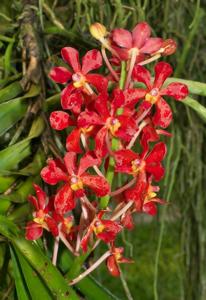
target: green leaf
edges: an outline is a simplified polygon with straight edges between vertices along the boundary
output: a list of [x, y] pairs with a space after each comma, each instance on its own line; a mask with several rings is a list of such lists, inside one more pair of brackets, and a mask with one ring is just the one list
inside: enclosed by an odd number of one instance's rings
[[47, 299], [53, 299], [53, 298], [50, 292], [47, 287], [39, 276], [35, 269], [31, 267], [31, 266], [21, 253], [21, 252], [17, 251], [19, 250], [15, 248], [14, 249], [19, 261], [19, 263], [21, 267], [25, 282], [32, 297], [32, 300]]
[[22, 101], [22, 99], [16, 99], [0, 104], [0, 117], [1, 121], [0, 126], [0, 136], [2, 135], [9, 129], [19, 121], [25, 114], [26, 113], [28, 104]]
[[185, 105], [188, 106], [198, 113], [198, 114], [205, 123], [206, 121], [206, 107], [205, 107], [196, 100], [190, 97], [187, 97], [186, 99], [181, 102]]
[[14, 238], [14, 237], [18, 236], [19, 232], [19, 230], [17, 226], [5, 216], [1, 215], [0, 216], [0, 234], [1, 234], [6, 237], [10, 239]]
[[12, 244], [21, 252], [31, 265], [38, 273], [44, 281], [54, 296], [55, 299], [62, 300], [78, 300], [79, 298], [72, 288], [68, 284], [64, 278], [59, 272], [56, 267], [52, 265], [51, 261], [46, 257], [38, 246], [33, 242], [28, 241], [23, 238], [12, 238]]
[[15, 283], [17, 294], [18, 300], [31, 300], [31, 298], [27, 290], [22, 273], [21, 272], [19, 264], [16, 256], [12, 248], [13, 247], [10, 247], [10, 251], [11, 255], [13, 270]]
[[0, 90], [0, 103], [7, 101], [16, 97], [20, 95], [23, 91], [23, 89], [19, 81], [15, 81], [17, 82], [14, 82], [4, 88]]
[[18, 163], [31, 154], [31, 150], [30, 141], [29, 139], [25, 139], [20, 142], [5, 149], [1, 151], [0, 152], [0, 171], [3, 170], [11, 170], [15, 169], [18, 165]]

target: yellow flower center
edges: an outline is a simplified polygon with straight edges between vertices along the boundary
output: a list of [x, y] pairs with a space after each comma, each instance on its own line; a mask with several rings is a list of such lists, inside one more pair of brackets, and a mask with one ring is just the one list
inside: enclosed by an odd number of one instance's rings
[[72, 190], [75, 191], [80, 190], [78, 189], [83, 189], [83, 183], [80, 179], [75, 176], [73, 176], [70, 181], [71, 187]]
[[80, 73], [74, 73], [72, 76], [73, 84], [75, 88], [79, 88], [84, 86], [86, 82], [86, 78]]
[[153, 88], [150, 92], [146, 94], [145, 99], [147, 101], [151, 103], [152, 104], [156, 103], [158, 101], [159, 97], [160, 97], [158, 88]]
[[107, 122], [108, 124], [108, 128], [113, 136], [114, 134], [115, 136], [116, 131], [121, 127], [121, 122], [120, 124], [119, 120], [114, 118], [114, 119], [109, 118]]
[[93, 227], [94, 232], [96, 235], [102, 233], [104, 231], [105, 227], [100, 221], [96, 221], [94, 225], [94, 229]]
[[92, 131], [94, 127], [92, 124], [91, 126], [87, 127], [81, 128], [82, 133], [84, 134], [88, 133]]
[[34, 213], [34, 217], [36, 217], [32, 220], [35, 220], [33, 221], [41, 225], [45, 224], [44, 223], [45, 214], [43, 210], [39, 210], [38, 212]]
[[132, 167], [132, 171], [134, 175], [137, 175], [145, 166], [145, 162], [140, 160], [141, 159], [136, 159], [131, 162]]

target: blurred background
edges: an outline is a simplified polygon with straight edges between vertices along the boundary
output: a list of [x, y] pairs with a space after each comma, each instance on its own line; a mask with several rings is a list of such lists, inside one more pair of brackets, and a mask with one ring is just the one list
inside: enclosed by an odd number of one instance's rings
[[[116, 27], [131, 29], [140, 21], [148, 21], [155, 36], [175, 39], [178, 45], [176, 54], [163, 58], [173, 65], [175, 77], [204, 83], [206, 76], [206, 0], [136, 0], [126, 1], [116, 0], [110, 1], [74, 0], [1, 0], [0, 11], [0, 194], [0, 215], [8, 217], [11, 221], [23, 226], [31, 210], [27, 202], [27, 196], [32, 190], [32, 182], [40, 182], [38, 174], [45, 162], [46, 156], [62, 149], [61, 141], [57, 133], [51, 131], [46, 120], [51, 110], [59, 108], [59, 98], [60, 88], [47, 78], [48, 72], [52, 66], [61, 64], [60, 57], [60, 49], [65, 46], [74, 46], [82, 53], [100, 45], [90, 36], [89, 27], [93, 22], [100, 22], [110, 30]], [[136, 263], [122, 267], [123, 274], [134, 299], [147, 300], [206, 300], [206, 168], [205, 149], [206, 95], [206, 85], [193, 84], [194, 95], [190, 96], [201, 104], [193, 103], [189, 106], [171, 101], [174, 113], [174, 121], [168, 130], [174, 135], [168, 141], [168, 153], [165, 161], [166, 177], [161, 183], [161, 196], [170, 203], [160, 208], [158, 216], [153, 218], [136, 215], [136, 227], [134, 231], [122, 233], [119, 243], [125, 246], [125, 256], [132, 256]], [[15, 290], [8, 242], [1, 230], [0, 243], [0, 299], [15, 299]], [[101, 284], [109, 289], [120, 299], [127, 299], [121, 281], [108, 275], [106, 268], [103, 264], [93, 275]], [[98, 257], [103, 250], [101, 248], [94, 254]]]

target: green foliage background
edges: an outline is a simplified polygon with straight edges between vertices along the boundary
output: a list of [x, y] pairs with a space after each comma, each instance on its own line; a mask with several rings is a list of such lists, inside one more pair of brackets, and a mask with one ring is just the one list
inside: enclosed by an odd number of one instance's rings
[[[27, 196], [32, 190], [32, 182], [39, 182], [38, 174], [44, 163], [47, 155], [62, 153], [62, 145], [58, 134], [51, 131], [46, 121], [50, 111], [59, 105], [59, 88], [46, 77], [51, 66], [61, 63], [59, 59], [60, 49], [64, 46], [71, 45], [83, 52], [88, 49], [99, 46], [89, 35], [89, 25], [96, 21], [101, 22], [109, 29], [120, 26], [131, 30], [137, 22], [145, 20], [151, 25], [154, 35], [175, 39], [178, 44], [177, 52], [171, 57], [164, 58], [175, 68], [175, 77], [204, 82], [206, 77], [206, 33], [205, 29], [206, 11], [206, 2], [202, 0], [143, 0], [129, 1], [114, 0], [108, 1], [78, 0], [74, 1], [54, 0], [1, 0], [0, 13], [0, 227], [0, 299], [36, 299], [43, 295], [42, 299], [78, 299], [79, 289], [84, 299], [113, 299], [107, 292], [101, 292], [95, 281], [85, 281], [74, 291], [69, 289], [69, 298], [67, 294], [67, 283], [63, 276], [52, 267], [46, 257], [52, 255], [41, 245], [29, 244], [21, 238], [21, 233], [29, 214], [30, 208], [27, 202]], [[133, 254], [136, 264], [125, 266], [122, 270], [134, 299], [154, 300], [206, 300], [206, 294], [206, 176], [205, 157], [206, 85], [189, 81], [191, 96], [184, 104], [171, 102], [174, 112], [174, 121], [170, 128], [174, 136], [170, 139], [166, 163], [167, 175], [162, 184], [162, 197], [170, 203], [161, 209], [157, 218], [153, 219], [137, 216], [135, 232], [126, 232], [120, 238], [126, 249], [126, 255]], [[120, 299], [126, 299], [121, 282], [108, 276], [105, 267], [103, 266], [94, 273], [94, 277], [104, 286], [108, 288]], [[59, 260], [60, 270], [64, 275], [69, 270], [72, 262], [62, 247]], [[36, 68], [30, 70], [29, 65], [32, 54], [38, 58]], [[100, 249], [94, 254], [97, 258], [104, 249]], [[53, 280], [49, 276], [47, 265], [52, 274]], [[21, 52], [25, 53], [25, 62]]]

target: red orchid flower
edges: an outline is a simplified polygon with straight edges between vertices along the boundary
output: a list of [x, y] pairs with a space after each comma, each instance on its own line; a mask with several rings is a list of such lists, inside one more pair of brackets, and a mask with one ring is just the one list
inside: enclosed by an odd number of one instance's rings
[[128, 258], [123, 257], [124, 248], [122, 247], [118, 247], [118, 248], [113, 246], [111, 252], [112, 253], [111, 256], [108, 257], [106, 262], [107, 268], [111, 275], [115, 277], [121, 276], [120, 275], [120, 271], [118, 265], [118, 264], [125, 263], [132, 263], [134, 262], [130, 259], [126, 259]]
[[132, 55], [136, 55], [136, 62], [139, 62], [143, 60], [145, 54], [150, 54], [154, 53], [160, 49], [162, 45], [163, 41], [161, 38], [150, 38], [151, 33], [151, 29], [149, 25], [145, 22], [141, 22], [135, 26], [132, 32], [124, 29], [117, 29], [113, 30], [111, 34], [111, 39], [114, 45], [112, 45], [122, 60], [128, 60]]
[[63, 214], [75, 208], [75, 197], [78, 198], [83, 196], [85, 192], [85, 187], [91, 188], [96, 195], [100, 197], [104, 196], [109, 193], [110, 187], [108, 183], [105, 178], [99, 176], [88, 174], [90, 173], [85, 172], [88, 168], [99, 164], [99, 159], [93, 157], [89, 152], [84, 155], [80, 160], [78, 168], [76, 165], [77, 154], [73, 152], [67, 152], [64, 158], [64, 165], [57, 160], [48, 160], [48, 166], [42, 169], [41, 174], [42, 179], [47, 183], [51, 185], [55, 185], [62, 181], [66, 183], [60, 188], [55, 197], [54, 204], [55, 209], [58, 214]]
[[118, 115], [118, 109], [124, 106], [124, 95], [122, 91], [117, 89], [114, 92], [113, 100], [110, 102], [107, 94], [100, 94], [95, 103], [95, 106], [97, 113], [93, 111], [86, 111], [81, 113], [78, 119], [78, 123], [80, 127], [93, 126], [99, 126], [100, 128], [95, 138], [95, 154], [101, 158], [105, 156], [107, 152], [106, 140], [108, 133], [112, 136], [118, 137], [125, 141], [130, 141], [130, 140], [137, 130], [135, 120], [130, 116], [125, 116], [124, 114]]
[[81, 242], [81, 246], [83, 251], [85, 252], [87, 251], [88, 243], [94, 232], [97, 238], [102, 240], [106, 243], [110, 243], [114, 241], [116, 237], [117, 234], [122, 230], [122, 226], [120, 226], [117, 222], [109, 220], [106, 220], [102, 219], [103, 215], [106, 211], [100, 211], [89, 226], [86, 233]]
[[34, 184], [33, 185], [33, 186], [36, 192], [37, 197], [30, 195], [29, 195], [28, 199], [32, 204], [36, 210], [33, 214], [34, 219], [33, 220], [33, 221], [28, 222], [26, 228], [26, 239], [31, 240], [35, 240], [41, 237], [43, 233], [43, 229], [45, 229], [49, 231], [54, 235], [52, 236], [58, 236], [58, 227], [56, 222], [49, 214], [49, 202], [47, 205], [47, 197], [45, 193], [38, 185]]
[[61, 50], [62, 57], [67, 64], [72, 68], [73, 72], [71, 72], [64, 67], [54, 67], [50, 72], [50, 76], [55, 82], [64, 84], [65, 83], [70, 82], [65, 89], [61, 92], [61, 102], [63, 109], [67, 109], [71, 110], [75, 113], [79, 113], [81, 109], [81, 105], [83, 104], [84, 100], [82, 93], [91, 95], [93, 92], [90, 85], [94, 86], [99, 92], [107, 88], [108, 82], [106, 78], [99, 74], [87, 74], [91, 71], [97, 69], [102, 66], [102, 60], [101, 53], [95, 49], [88, 51], [82, 59], [82, 68], [79, 61], [79, 55], [78, 51], [74, 48], [70, 47], [66, 47]]
[[170, 107], [167, 102], [161, 97], [165, 95], [173, 97], [176, 100], [183, 100], [188, 94], [188, 89], [186, 85], [178, 82], [170, 83], [166, 88], [162, 88], [163, 84], [167, 78], [171, 75], [173, 71], [171, 66], [165, 62], [160, 62], [155, 65], [155, 77], [153, 85], [151, 82], [151, 76], [148, 70], [142, 66], [138, 65], [135, 66], [133, 72], [133, 79], [142, 82], [146, 85], [147, 89], [145, 91], [144, 100], [139, 109], [142, 111], [149, 109], [154, 104], [156, 108], [156, 111], [152, 119], [154, 124], [164, 128], [168, 127], [171, 122], [172, 118], [172, 112]]
[[116, 151], [115, 150], [114, 157], [116, 163], [115, 168], [116, 173], [117, 172], [131, 174], [136, 177], [137, 176], [141, 173], [145, 173], [151, 174], [153, 175], [155, 180], [158, 181], [163, 177], [164, 173], [164, 169], [162, 165], [161, 166], [161, 162], [164, 158], [166, 154], [166, 145], [162, 142], [160, 142], [153, 147], [152, 151], [145, 156], [146, 157], [143, 157], [129, 149], [124, 149]]
[[158, 198], [156, 192], [160, 191], [158, 186], [152, 186], [151, 183], [151, 178], [147, 181], [145, 174], [140, 174], [134, 187], [125, 191], [125, 198], [129, 201], [134, 201], [135, 207], [137, 212], [143, 212], [153, 216], [157, 214], [157, 210], [156, 203], [165, 204], [164, 200]]
[[149, 142], [155, 142], [159, 140], [160, 139], [160, 135], [164, 135], [170, 137], [171, 137], [171, 134], [168, 132], [164, 130], [156, 128], [152, 122], [153, 121], [149, 118], [148, 117], [145, 121], [147, 122], [147, 124], [142, 130], [141, 136], [140, 139], [140, 143], [142, 147], [142, 151], [141, 156], [143, 157], [148, 153], [149, 149]]

